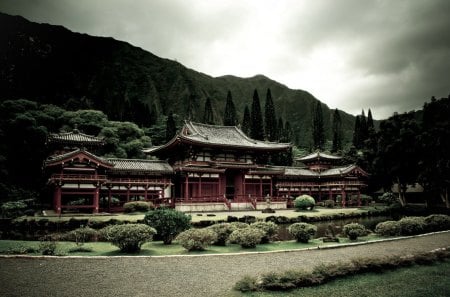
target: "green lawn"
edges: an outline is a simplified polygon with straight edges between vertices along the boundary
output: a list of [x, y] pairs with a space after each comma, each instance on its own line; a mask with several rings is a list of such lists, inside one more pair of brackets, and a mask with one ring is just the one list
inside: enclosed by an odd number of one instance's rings
[[266, 297], [279, 296], [287, 297], [291, 296], [338, 297], [371, 297], [375, 296], [392, 297], [421, 297], [425, 296], [442, 297], [450, 296], [450, 261], [446, 261], [429, 266], [415, 266], [408, 268], [404, 268], [380, 274], [371, 273], [359, 275], [337, 280], [317, 287], [304, 288], [287, 292], [260, 292], [243, 294], [238, 292], [233, 292], [232, 296]]
[[[141, 251], [136, 254], [124, 254], [119, 252], [118, 248], [107, 242], [86, 242], [84, 246], [92, 248], [92, 252], [81, 252], [71, 253], [68, 251], [76, 246], [74, 242], [57, 242], [57, 252], [67, 255], [86, 256], [109, 256], [126, 255], [149, 256], [172, 255], [184, 255], [207, 254], [229, 253], [252, 252], [264, 252], [273, 251], [292, 250], [331, 245], [337, 243], [324, 243], [318, 239], [314, 239], [306, 244], [293, 241], [282, 241], [265, 244], [259, 244], [256, 248], [250, 249], [242, 249], [238, 244], [229, 244], [226, 246], [210, 246], [206, 251], [198, 251], [188, 252], [180, 245], [175, 242], [170, 245], [164, 245], [161, 241], [149, 242], [143, 245]], [[39, 246], [39, 241], [26, 241], [0, 240], [0, 254], [7, 254], [9, 250], [13, 249], [17, 250], [21, 247], [30, 247], [37, 250]], [[356, 242], [363, 242], [381, 238], [374, 235], [359, 238]], [[345, 238], [341, 238], [340, 243], [346, 243], [351, 242]], [[40, 255], [37, 251], [36, 253], [30, 253], [30, 255]]]

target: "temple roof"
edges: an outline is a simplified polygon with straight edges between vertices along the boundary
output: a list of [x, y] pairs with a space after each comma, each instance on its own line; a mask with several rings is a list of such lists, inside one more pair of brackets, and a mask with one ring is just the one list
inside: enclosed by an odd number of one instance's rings
[[285, 176], [294, 176], [315, 177], [327, 177], [340, 176], [349, 174], [354, 171], [356, 171], [365, 176], [369, 175], [357, 165], [348, 165], [346, 166], [333, 168], [325, 170], [320, 172], [307, 169], [303, 168], [293, 167], [285, 167]]
[[153, 153], [170, 147], [180, 141], [192, 144], [196, 144], [204, 146], [226, 147], [235, 148], [240, 148], [256, 150], [275, 150], [277, 151], [289, 149], [292, 145], [288, 143], [280, 143], [255, 140], [248, 137], [242, 130], [235, 126], [228, 126], [210, 125], [186, 121], [180, 132], [170, 141], [164, 145], [143, 150], [146, 153]]
[[104, 142], [102, 138], [97, 137], [79, 132], [79, 130], [75, 129], [73, 131], [69, 132], [53, 134], [48, 135], [48, 142], [51, 143], [58, 143], [79, 144], [83, 144], [100, 145], [104, 144]]
[[300, 158], [295, 159], [302, 162], [306, 161], [306, 162], [310, 161], [319, 160], [338, 160], [342, 159], [342, 157], [324, 153], [319, 151], [317, 151], [313, 153]]
[[75, 160], [79, 160], [80, 162], [83, 160], [87, 160], [97, 165], [101, 165], [108, 168], [112, 168], [113, 164], [104, 159], [93, 154], [85, 150], [81, 149], [76, 149], [76, 150], [66, 153], [59, 155], [49, 157], [45, 162], [45, 167], [61, 164]]
[[162, 174], [169, 174], [173, 173], [173, 169], [168, 163], [164, 161], [154, 160], [130, 159], [120, 159], [118, 158], [114, 159], [109, 157], [108, 162], [112, 163], [115, 166], [110, 170], [115, 171], [127, 171], [152, 172], [156, 172]]

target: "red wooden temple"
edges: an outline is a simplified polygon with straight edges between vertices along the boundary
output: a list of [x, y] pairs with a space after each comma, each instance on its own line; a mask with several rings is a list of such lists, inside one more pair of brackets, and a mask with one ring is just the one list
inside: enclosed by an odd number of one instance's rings
[[298, 159], [305, 167], [292, 167], [269, 165], [277, 161], [276, 154], [292, 152], [292, 144], [260, 141], [249, 138], [237, 127], [200, 124], [187, 121], [177, 135], [166, 144], [144, 150], [145, 154], [157, 156], [161, 161], [102, 158], [88, 151], [87, 146], [96, 149], [102, 146], [103, 140], [82, 134], [78, 131], [68, 133], [51, 135], [48, 142], [54, 153], [45, 162], [49, 185], [53, 187], [54, 207], [57, 213], [72, 209], [87, 209], [95, 213], [101, 211], [120, 211], [125, 202], [138, 200], [151, 201], [156, 205], [168, 204], [182, 211], [211, 211], [249, 209], [265, 209], [270, 202], [270, 208], [286, 208], [291, 206], [292, 198], [302, 194], [308, 194], [319, 200], [331, 199], [338, 200], [344, 207], [349, 205], [350, 197], [358, 197], [356, 204], [360, 205], [359, 195], [362, 189], [366, 187], [367, 173], [356, 165], [339, 165], [342, 158], [318, 152]]

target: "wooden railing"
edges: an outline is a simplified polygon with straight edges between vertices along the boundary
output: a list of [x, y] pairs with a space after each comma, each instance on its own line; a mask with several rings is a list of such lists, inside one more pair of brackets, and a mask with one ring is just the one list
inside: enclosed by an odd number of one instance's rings
[[367, 185], [363, 182], [359, 181], [346, 181], [324, 182], [320, 182], [322, 183], [314, 182], [295, 182], [279, 181], [281, 182], [277, 182], [277, 186], [280, 187], [337, 187], [358, 186], [363, 186]]
[[106, 175], [97, 175], [77, 174], [52, 174], [50, 178], [51, 179], [55, 180], [68, 181], [106, 181], [107, 178]]

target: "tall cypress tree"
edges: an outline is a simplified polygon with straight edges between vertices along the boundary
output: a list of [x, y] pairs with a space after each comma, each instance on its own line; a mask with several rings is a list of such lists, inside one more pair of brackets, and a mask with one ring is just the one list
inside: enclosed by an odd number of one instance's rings
[[212, 106], [210, 98], [208, 97], [205, 102], [204, 114], [203, 119], [203, 123], [208, 124], [214, 124], [214, 119]]
[[166, 125], [166, 142], [170, 141], [176, 134], [177, 133], [177, 129], [176, 125], [172, 112], [170, 112], [168, 118], [167, 116]]
[[280, 142], [284, 142], [286, 141], [284, 137], [284, 126], [283, 119], [280, 117], [279, 116], [277, 127], [277, 131], [278, 139]]
[[361, 147], [361, 141], [360, 139], [361, 133], [360, 116], [356, 116], [354, 130], [353, 134], [353, 138], [352, 143], [353, 141], [353, 145], [356, 149], [360, 149]]
[[321, 104], [318, 100], [317, 102], [314, 109], [313, 122], [313, 126], [312, 133], [314, 149], [322, 150], [324, 149], [325, 139], [322, 108]]
[[360, 118], [360, 143], [361, 149], [363, 146], [364, 148], [365, 142], [368, 138], [368, 133], [367, 118], [366, 118], [364, 110], [363, 109]]
[[337, 152], [342, 150], [342, 140], [343, 136], [342, 127], [342, 121], [338, 109], [335, 109], [333, 116], [332, 133], [333, 133], [332, 148], [332, 152]]
[[368, 110], [367, 125], [367, 129], [369, 130], [374, 129], [374, 125], [372, 115], [372, 113], [370, 109]]
[[224, 115], [224, 120], [223, 124], [226, 126], [235, 126], [237, 122], [237, 118], [235, 106], [233, 101], [232, 96], [230, 91], [229, 90], [227, 94], [227, 98]]
[[268, 88], [266, 96], [265, 109], [265, 134], [266, 138], [270, 141], [276, 141], [278, 137], [277, 136], [277, 124], [274, 104], [272, 99], [271, 90], [269, 89]]
[[250, 134], [251, 138], [258, 140], [264, 140], [264, 131], [262, 114], [260, 104], [259, 96], [257, 90], [255, 89], [254, 91], [251, 112], [251, 129]]
[[249, 109], [247, 105], [246, 104], [244, 111], [243, 119], [242, 124], [242, 130], [245, 134], [249, 136], [250, 135], [251, 125], [251, 118]]

